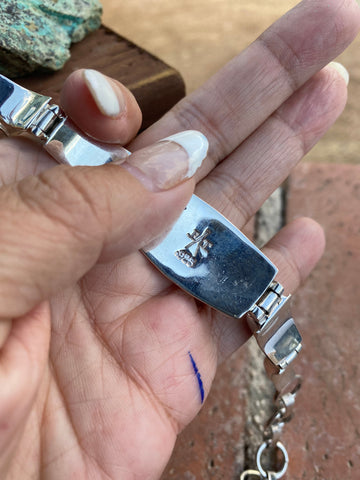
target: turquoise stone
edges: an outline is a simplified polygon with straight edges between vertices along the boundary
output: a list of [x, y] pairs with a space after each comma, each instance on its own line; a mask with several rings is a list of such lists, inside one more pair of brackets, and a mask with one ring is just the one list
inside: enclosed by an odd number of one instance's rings
[[59, 70], [70, 57], [70, 47], [72, 43], [80, 41], [89, 33], [97, 29], [101, 24], [102, 7], [99, 0], [0, 0], [0, 73], [12, 77], [24, 75], [40, 69], [51, 70]]

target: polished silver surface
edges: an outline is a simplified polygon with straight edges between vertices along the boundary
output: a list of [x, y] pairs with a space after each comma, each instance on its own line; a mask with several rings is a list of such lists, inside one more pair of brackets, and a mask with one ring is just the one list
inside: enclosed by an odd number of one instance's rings
[[70, 123], [57, 105], [50, 105], [51, 98], [36, 93], [22, 87], [0, 74], [0, 128], [6, 135], [13, 136], [20, 135], [29, 137], [43, 144], [45, 149], [59, 162], [68, 164], [72, 166], [98, 166], [112, 161], [126, 158], [129, 153], [126, 149], [118, 146], [114, 148], [110, 146], [105, 147], [87, 138]]
[[4, 132], [9, 135], [20, 134], [25, 130], [31, 128], [39, 114], [48, 104], [51, 98], [30, 91], [20, 86], [2, 75], [0, 75], [0, 118], [1, 126]]
[[277, 273], [277, 269], [240, 231], [218, 212], [194, 194], [189, 203], [182, 214], [166, 237], [155, 247], [145, 253], [158, 269], [179, 286], [201, 301], [230, 316], [238, 318], [243, 316], [263, 294]]
[[77, 131], [74, 128], [66, 119], [65, 121], [57, 125], [51, 130], [47, 132], [47, 139], [44, 145], [49, 154], [62, 163], [66, 163], [72, 166], [97, 166], [105, 164], [115, 160], [125, 158], [128, 154], [127, 150], [123, 149], [123, 154], [119, 156], [120, 147], [116, 147], [117, 154], [115, 158], [113, 150], [98, 146], [95, 142], [91, 142]]

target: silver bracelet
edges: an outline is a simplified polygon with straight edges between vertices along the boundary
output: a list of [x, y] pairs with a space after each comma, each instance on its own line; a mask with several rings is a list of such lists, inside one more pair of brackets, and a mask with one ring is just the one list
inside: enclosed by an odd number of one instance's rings
[[[194, 297], [226, 315], [238, 319], [246, 319], [265, 357], [265, 370], [276, 387], [275, 411], [264, 428], [263, 439], [256, 456], [256, 469], [243, 471], [239, 480], [255, 478], [266, 480], [280, 479], [286, 472], [289, 460], [286, 449], [280, 440], [284, 425], [291, 419], [296, 396], [301, 384], [301, 379], [294, 371], [290, 365], [301, 350], [301, 337], [290, 313], [289, 304], [290, 296], [283, 296], [284, 288], [275, 279], [277, 270], [267, 257], [221, 214], [194, 194], [189, 203], [169, 233], [153, 248], [143, 253], [169, 279]], [[68, 120], [57, 105], [50, 105], [51, 98], [33, 92], [0, 75], [0, 129], [7, 135], [24, 135], [40, 142], [56, 161], [74, 166], [83, 165], [100, 165], [113, 161], [113, 154], [81, 134]], [[272, 448], [282, 453], [283, 461], [281, 469], [277, 472], [264, 468], [262, 458], [264, 451]]]
[[[276, 389], [275, 411], [263, 429], [263, 441], [256, 454], [256, 470], [247, 470], [242, 473], [240, 480], [250, 479], [252, 477], [271, 480], [280, 479], [286, 472], [289, 461], [286, 448], [279, 440], [284, 426], [292, 417], [295, 399], [301, 385], [301, 379], [290, 366], [301, 350], [301, 337], [290, 313], [290, 296], [283, 296], [283, 287], [274, 280], [277, 270], [267, 257], [221, 214], [194, 194], [189, 203], [167, 236], [154, 248], [145, 253], [158, 269], [177, 285], [199, 300], [219, 311], [236, 319], [246, 319], [265, 357], [265, 368]], [[283, 464], [279, 472], [273, 472], [263, 467], [262, 456], [265, 450], [273, 448], [282, 452]]]

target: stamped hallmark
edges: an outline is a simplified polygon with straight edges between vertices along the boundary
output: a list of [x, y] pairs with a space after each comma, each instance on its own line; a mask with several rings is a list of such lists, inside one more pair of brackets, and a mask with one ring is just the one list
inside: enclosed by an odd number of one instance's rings
[[196, 228], [191, 234], [187, 233], [187, 235], [191, 242], [187, 244], [184, 248], [175, 252], [175, 256], [185, 264], [188, 268], [194, 268], [202, 258], [206, 258], [208, 254], [208, 250], [214, 245], [207, 238], [211, 231], [209, 227], [206, 227], [201, 234]]

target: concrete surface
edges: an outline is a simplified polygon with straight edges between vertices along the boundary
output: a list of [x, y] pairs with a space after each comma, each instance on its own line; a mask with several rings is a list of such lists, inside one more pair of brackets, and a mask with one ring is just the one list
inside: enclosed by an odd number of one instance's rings
[[360, 337], [358, 333], [360, 322], [360, 166], [318, 164], [320, 165], [303, 164], [297, 168], [290, 178], [287, 212], [289, 219], [304, 215], [312, 217], [322, 225], [326, 233], [327, 243], [325, 255], [305, 285], [295, 296], [294, 309], [303, 333], [305, 349], [299, 367], [305, 380], [297, 408], [298, 413], [287, 433], [289, 449], [294, 452], [288, 478], [295, 480], [358, 480], [360, 476]]

